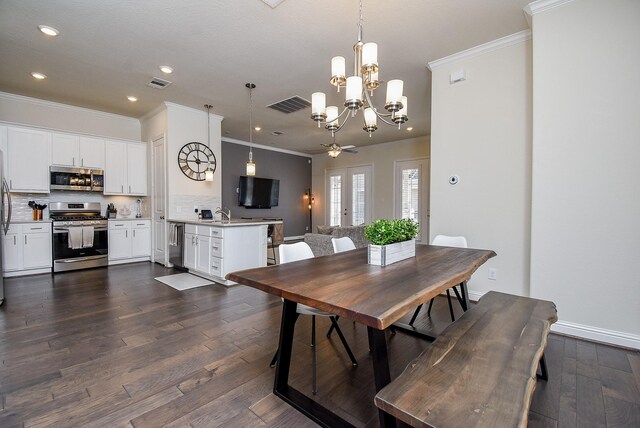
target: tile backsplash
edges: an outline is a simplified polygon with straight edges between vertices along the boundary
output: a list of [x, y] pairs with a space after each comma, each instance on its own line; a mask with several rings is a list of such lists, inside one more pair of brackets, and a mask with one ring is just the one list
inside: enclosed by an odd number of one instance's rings
[[193, 211], [196, 206], [199, 211], [203, 209], [209, 209], [213, 211], [221, 206], [221, 199], [215, 196], [199, 195], [169, 195], [169, 219], [193, 219], [197, 218], [197, 214]]
[[[12, 203], [12, 218], [16, 220], [29, 220], [33, 219], [33, 210], [28, 206], [28, 202], [32, 200], [39, 204], [44, 204], [48, 205], [52, 202], [76, 202], [80, 203], [89, 202], [99, 202], [101, 205], [101, 214], [104, 215], [108, 204], [112, 202], [118, 211], [118, 217], [120, 217], [120, 212], [123, 207], [128, 207], [131, 212], [130, 217], [134, 217], [136, 212], [138, 198], [142, 201], [142, 217], [149, 217], [151, 212], [150, 202], [152, 201], [147, 197], [133, 196], [111, 196], [90, 192], [53, 191], [49, 194], [11, 193]], [[44, 210], [43, 217], [45, 219], [49, 218], [49, 212], [48, 207]]]

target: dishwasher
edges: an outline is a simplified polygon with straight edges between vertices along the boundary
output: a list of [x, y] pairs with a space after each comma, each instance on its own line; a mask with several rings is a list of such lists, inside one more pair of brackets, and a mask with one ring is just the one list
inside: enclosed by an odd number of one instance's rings
[[181, 269], [184, 268], [183, 254], [184, 232], [184, 223], [169, 223], [169, 263], [173, 265], [173, 267]]

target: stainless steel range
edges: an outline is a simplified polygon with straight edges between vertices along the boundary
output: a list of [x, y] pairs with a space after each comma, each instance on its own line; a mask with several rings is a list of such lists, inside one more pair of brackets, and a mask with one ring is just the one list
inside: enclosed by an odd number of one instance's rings
[[53, 221], [53, 271], [57, 272], [96, 267], [108, 265], [108, 220], [102, 216], [100, 203], [95, 202], [81, 203], [74, 203], [54, 202], [49, 205], [50, 217]]

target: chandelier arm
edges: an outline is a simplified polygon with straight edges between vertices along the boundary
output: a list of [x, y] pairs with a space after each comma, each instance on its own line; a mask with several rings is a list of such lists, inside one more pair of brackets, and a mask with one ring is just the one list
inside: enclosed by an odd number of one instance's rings
[[380, 120], [381, 120], [385, 123], [392, 126], [396, 126], [396, 124], [388, 121], [384, 118], [392, 115], [390, 114], [381, 115], [376, 109], [372, 107], [373, 105], [372, 101], [371, 101], [369, 93], [365, 90], [364, 92], [367, 103], [369, 106]]
[[332, 123], [341, 118], [349, 109], [346, 106], [341, 113], [334, 119], [331, 121], [317, 121], [321, 124], [324, 125]]
[[[351, 116], [347, 114], [342, 124], [340, 124], [336, 130], [332, 131], [333, 135], [334, 134], [342, 129], [342, 128], [348, 121]], [[345, 110], [347, 110], [346, 107]]]

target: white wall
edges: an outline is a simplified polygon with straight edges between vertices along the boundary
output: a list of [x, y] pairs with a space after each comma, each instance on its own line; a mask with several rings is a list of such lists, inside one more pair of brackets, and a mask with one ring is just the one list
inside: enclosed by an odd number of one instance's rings
[[617, 1], [579, 0], [535, 14], [532, 19], [534, 51], [533, 182], [531, 269], [531, 292], [533, 296], [552, 300], [557, 304], [562, 330], [571, 334], [581, 334], [601, 341], [615, 336], [617, 343], [640, 347], [640, 277], [637, 267], [640, 257], [640, 84], [638, 77], [640, 66], [640, 3], [636, 0]]
[[[495, 250], [497, 256], [486, 263], [476, 272], [469, 283], [471, 298], [477, 297], [490, 290], [497, 290], [519, 295], [528, 295], [529, 289], [531, 121], [531, 43], [526, 32], [430, 64], [432, 73], [431, 195], [431, 211], [430, 234], [461, 235], [466, 237], [471, 247]], [[464, 69], [467, 80], [454, 84], [449, 84], [449, 73]], [[458, 175], [461, 181], [453, 187], [447, 182], [450, 175]], [[488, 280], [489, 267], [498, 269], [497, 280]]]
[[344, 168], [369, 164], [373, 165], [373, 210], [372, 215], [373, 219], [394, 217], [394, 196], [393, 192], [394, 172], [394, 161], [429, 157], [429, 137], [418, 137], [387, 143], [369, 146], [357, 147], [358, 154], [341, 153], [337, 158], [330, 158], [326, 153], [314, 155], [312, 159], [312, 190], [315, 200], [315, 204], [313, 208], [313, 232], [317, 225], [323, 225], [327, 223], [325, 216], [326, 209], [325, 204], [325, 171], [329, 169]]
[[138, 119], [62, 104], [6, 93], [0, 92], [0, 121], [69, 132], [136, 141], [140, 141], [141, 135], [140, 121]]
[[169, 218], [182, 218], [194, 215], [193, 207], [211, 209], [215, 210], [221, 203], [221, 123], [223, 117], [210, 113], [210, 121], [211, 149], [216, 157], [218, 163], [213, 182], [191, 180], [184, 175], [177, 164], [177, 155], [182, 146], [190, 142], [200, 142], [207, 145], [207, 112], [203, 109], [202, 111], [166, 102], [167, 110], [167, 186], [169, 213]]

